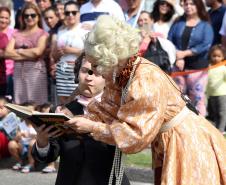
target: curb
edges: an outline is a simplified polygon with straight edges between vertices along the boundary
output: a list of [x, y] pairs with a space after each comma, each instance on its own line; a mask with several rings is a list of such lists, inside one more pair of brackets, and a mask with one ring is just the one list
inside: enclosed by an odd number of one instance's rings
[[143, 168], [131, 167], [126, 167], [125, 170], [126, 174], [128, 177], [130, 181], [135, 181], [149, 183], [153, 183], [154, 181], [154, 171], [150, 168], [151, 169], [147, 168]]
[[[126, 166], [125, 168], [125, 172], [128, 177], [130, 181], [142, 182], [147, 183], [153, 183], [154, 181], [154, 174], [153, 170], [148, 168], [144, 168], [130, 167]], [[15, 163], [16, 161], [11, 157], [7, 158], [5, 158], [0, 160], [0, 169], [7, 169], [5, 168], [11, 169], [11, 168]], [[45, 166], [42, 164], [38, 164], [38, 165], [35, 171], [39, 171]], [[57, 168], [59, 163], [57, 160], [56, 162], [56, 166]]]

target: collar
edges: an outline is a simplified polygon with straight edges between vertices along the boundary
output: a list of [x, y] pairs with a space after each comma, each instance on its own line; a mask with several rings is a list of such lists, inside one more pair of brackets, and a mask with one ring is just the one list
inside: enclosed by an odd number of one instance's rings
[[89, 98], [82, 95], [81, 94], [76, 96], [75, 98], [77, 101], [79, 103], [85, 107], [87, 107], [90, 102], [94, 100], [98, 101], [99, 103], [101, 101], [101, 97], [103, 93], [101, 93], [92, 98]]

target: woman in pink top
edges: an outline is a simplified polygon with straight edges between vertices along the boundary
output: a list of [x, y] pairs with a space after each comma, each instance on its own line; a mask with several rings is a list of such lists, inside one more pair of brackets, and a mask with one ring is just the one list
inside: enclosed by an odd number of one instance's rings
[[[12, 36], [15, 30], [9, 27], [10, 23], [10, 19], [11, 15], [10, 9], [7, 7], [0, 7], [0, 32], [6, 34], [8, 38], [8, 40], [11, 40]], [[6, 94], [9, 95], [13, 96], [13, 79], [14, 61], [9, 59], [8, 59], [6, 60], [5, 61], [6, 72], [7, 78], [7, 87]]]
[[31, 3], [26, 3], [22, 10], [22, 28], [17, 32], [15, 32], [6, 49], [5, 54], [6, 57], [15, 60], [14, 73], [14, 94], [15, 102], [19, 104], [29, 101], [33, 101], [38, 104], [44, 104], [47, 100], [47, 74], [46, 65], [44, 61], [42, 56], [44, 51], [46, 47], [46, 43], [48, 35], [41, 27], [41, 14], [39, 10], [35, 4]]

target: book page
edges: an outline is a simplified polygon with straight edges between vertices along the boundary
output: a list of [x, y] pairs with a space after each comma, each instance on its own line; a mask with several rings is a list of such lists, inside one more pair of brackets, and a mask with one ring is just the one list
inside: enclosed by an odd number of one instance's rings
[[2, 127], [6, 132], [9, 136], [11, 132], [15, 131], [17, 127], [20, 122], [20, 121], [17, 116], [13, 113], [12, 112], [8, 114], [2, 121]]
[[32, 110], [31, 112], [30, 108], [23, 106], [18, 105], [9, 103], [8, 103], [4, 105], [5, 107], [16, 114], [17, 114], [17, 116], [22, 118], [24, 119], [31, 116], [32, 114]]

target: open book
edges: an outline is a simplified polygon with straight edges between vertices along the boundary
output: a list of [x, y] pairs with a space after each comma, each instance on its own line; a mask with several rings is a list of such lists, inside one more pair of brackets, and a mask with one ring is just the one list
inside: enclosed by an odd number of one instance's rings
[[46, 126], [52, 125], [62, 130], [70, 128], [62, 123], [68, 120], [71, 118], [66, 115], [62, 113], [44, 113], [33, 111], [32, 111], [27, 107], [9, 103], [5, 104], [5, 107], [16, 114], [19, 117], [23, 119], [31, 121], [34, 125], [39, 127], [40, 126], [43, 124], [46, 124]]

